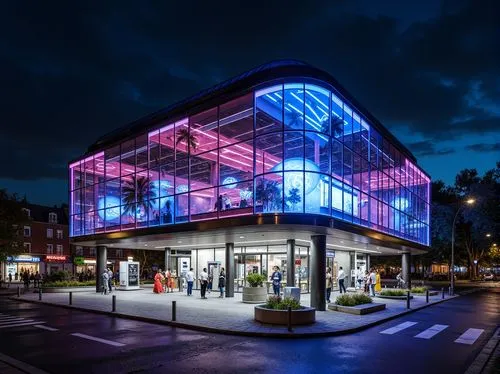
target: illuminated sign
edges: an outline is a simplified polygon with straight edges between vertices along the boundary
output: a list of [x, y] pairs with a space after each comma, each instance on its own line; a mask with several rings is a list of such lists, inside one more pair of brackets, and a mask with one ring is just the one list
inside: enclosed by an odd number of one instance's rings
[[56, 255], [46, 255], [45, 259], [46, 259], [47, 262], [65, 262], [67, 258], [66, 256]]
[[84, 257], [77, 256], [79, 257], [74, 257], [73, 259], [73, 263], [76, 265], [84, 265], [85, 261]]
[[38, 257], [29, 256], [25, 255], [22, 255], [18, 256], [14, 256], [16, 257], [10, 256], [7, 257], [7, 262], [40, 262], [40, 258]]

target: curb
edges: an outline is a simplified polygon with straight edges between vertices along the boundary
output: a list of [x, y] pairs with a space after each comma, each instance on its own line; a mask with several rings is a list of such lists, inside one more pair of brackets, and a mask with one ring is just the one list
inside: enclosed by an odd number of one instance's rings
[[495, 349], [500, 346], [500, 327], [498, 327], [473, 362], [465, 372], [464, 374], [478, 374], [482, 373], [486, 366], [489, 360], [495, 356]]
[[407, 310], [396, 315], [386, 317], [380, 320], [368, 323], [361, 326], [341, 330], [316, 332], [299, 333], [287, 332], [282, 333], [270, 332], [259, 332], [232, 330], [224, 330], [216, 328], [204, 326], [194, 325], [178, 322], [162, 320], [150, 317], [136, 316], [117, 312], [105, 311], [63, 304], [56, 304], [48, 302], [36, 300], [26, 300], [15, 297], [9, 297], [9, 299], [20, 302], [26, 302], [51, 306], [80, 311], [87, 312], [143, 322], [150, 323], [191, 330], [227, 335], [253, 337], [288, 338], [310, 338], [338, 336], [350, 334], [362, 331], [400, 317], [440, 303], [460, 297], [456, 295], [450, 297], [436, 301], [432, 303], [426, 304], [416, 308]]

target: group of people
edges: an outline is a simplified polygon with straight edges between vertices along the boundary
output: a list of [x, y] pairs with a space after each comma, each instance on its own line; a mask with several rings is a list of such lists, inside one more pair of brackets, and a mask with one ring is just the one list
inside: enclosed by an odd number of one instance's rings
[[[32, 281], [35, 288], [36, 288], [40, 287], [42, 280], [42, 275], [37, 271], [34, 273], [27, 270], [25, 271], [21, 271], [21, 273], [20, 274], [16, 273], [15, 276], [16, 281], [18, 278], [23, 281], [24, 285], [25, 288], [29, 288]], [[7, 287], [9, 287], [12, 282], [13, 278], [12, 272], [8, 272], [8, 283]]]
[[[170, 268], [166, 272], [162, 272], [159, 268], [154, 278], [153, 293], [173, 292], [173, 283], [174, 285], [172, 274]], [[208, 274], [207, 269], [204, 267], [198, 278], [200, 285], [200, 293], [202, 299], [207, 299], [206, 294], [210, 292], [212, 288], [213, 276]], [[218, 288], [220, 293], [219, 298], [224, 298], [225, 285], [226, 281], [225, 268], [221, 267], [218, 278]], [[193, 268], [192, 268], [186, 273], [187, 291], [187, 296], [192, 296], [193, 287], [195, 279]]]
[[114, 275], [113, 271], [109, 268], [106, 268], [101, 275], [102, 284], [102, 288], [101, 293], [102, 294], [106, 295], [109, 291], [110, 294], [112, 291]]
[[[356, 273], [356, 289], [362, 289], [365, 293], [369, 293], [371, 296], [375, 296], [375, 292], [381, 292], [381, 284], [380, 275], [377, 269], [373, 268], [369, 271], [363, 272], [358, 266]], [[326, 270], [326, 300], [329, 304], [331, 301], [330, 299], [335, 279], [332, 274], [332, 270], [329, 266]], [[337, 274], [336, 280], [338, 283], [340, 294], [347, 293], [345, 285], [346, 275], [341, 265]]]
[[153, 293], [168, 293], [173, 292], [174, 285], [174, 281], [172, 273], [169, 267], [166, 271], [158, 270], [154, 278], [154, 282]]

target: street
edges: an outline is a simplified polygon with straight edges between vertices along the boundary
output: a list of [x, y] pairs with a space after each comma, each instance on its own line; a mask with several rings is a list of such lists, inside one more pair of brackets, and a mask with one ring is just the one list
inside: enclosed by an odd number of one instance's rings
[[339, 337], [308, 339], [265, 339], [203, 333], [54, 307], [14, 301], [3, 298], [0, 308], [0, 353], [51, 373], [156, 373], [160, 372], [189, 373], [229, 373], [233, 372], [314, 373], [324, 371], [344, 373], [390, 373], [395, 372], [418, 373], [462, 373], [467, 369], [500, 322], [500, 288], [491, 288], [484, 291], [471, 293], [390, 321], [358, 333]]

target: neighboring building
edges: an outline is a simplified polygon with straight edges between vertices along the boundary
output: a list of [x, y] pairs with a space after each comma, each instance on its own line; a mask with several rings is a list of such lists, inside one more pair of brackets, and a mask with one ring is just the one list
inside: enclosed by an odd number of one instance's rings
[[27, 271], [31, 273], [38, 272], [42, 274], [57, 271], [64, 270], [72, 272], [73, 269], [70, 257], [70, 245], [68, 229], [68, 213], [67, 208], [61, 207], [51, 207], [26, 203], [22, 203], [23, 210], [30, 219], [24, 226], [22, 231], [24, 247], [24, 251], [20, 254], [15, 256], [9, 256], [5, 264], [3, 263], [5, 279], [8, 279], [9, 271], [13, 276], [14, 281], [16, 276]]
[[335, 274], [341, 265], [348, 277], [346, 284], [353, 285], [356, 268], [369, 269], [370, 255], [402, 255], [403, 272], [409, 281], [410, 254], [423, 253], [429, 247], [430, 178], [417, 164], [415, 157], [386, 129], [327, 73], [298, 61], [279, 61], [264, 65], [106, 135], [91, 146], [85, 156], [69, 164], [70, 178], [70, 219], [72, 241], [75, 245], [97, 247], [97, 266], [106, 265], [106, 249], [112, 244], [119, 247], [165, 251], [165, 264], [181, 275], [190, 265], [199, 273], [203, 267], [225, 266], [227, 273], [229, 296], [244, 283], [247, 273], [256, 272], [270, 276], [273, 266], [280, 267], [288, 284], [299, 286], [305, 292], [311, 292], [311, 305], [324, 309], [325, 266], [331, 266]]

